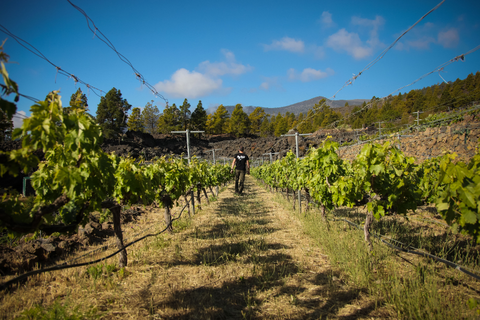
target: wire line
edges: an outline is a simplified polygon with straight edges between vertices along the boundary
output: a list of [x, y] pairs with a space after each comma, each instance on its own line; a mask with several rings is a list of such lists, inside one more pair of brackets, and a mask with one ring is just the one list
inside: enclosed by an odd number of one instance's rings
[[[152, 92], [156, 96], [164, 100], [168, 104], [168, 100], [162, 95], [150, 84], [146, 81], [144, 77], [123, 54], [120, 53], [113, 44], [98, 28], [93, 21], [87, 14], [84, 10], [74, 4], [70, 0], [66, 0], [85, 17], [87, 22], [87, 25], [90, 30], [99, 40], [103, 42], [111, 49], [115, 52], [120, 59], [122, 61], [131, 67], [131, 68], [135, 74], [136, 78]], [[90, 24], [90, 22], [93, 26], [93, 29]]]
[[101, 93], [106, 92], [93, 86], [85, 82], [78, 77], [71, 73], [63, 69], [51, 61], [38, 49], [28, 42], [17, 36], [11, 32], [4, 26], [0, 23], [0, 31], [1, 31], [11, 37], [24, 48], [31, 52], [35, 55], [44, 60], [56, 68], [58, 75], [58, 73], [63, 75], [74, 80], [76, 82], [80, 83], [84, 85], [98, 96], [101, 97], [101, 96], [97, 91]]

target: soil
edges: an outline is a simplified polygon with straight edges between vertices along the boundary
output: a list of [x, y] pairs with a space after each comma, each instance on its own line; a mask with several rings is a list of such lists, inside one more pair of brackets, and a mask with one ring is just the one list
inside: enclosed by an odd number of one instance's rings
[[[44, 237], [40, 236], [33, 238], [35, 234], [27, 234], [14, 243], [0, 245], [0, 273], [3, 275], [13, 275], [30, 271], [39, 267], [47, 267], [56, 263], [72, 252], [80, 253], [95, 244], [104, 244], [113, 234], [113, 222], [105, 222], [101, 224], [97, 218], [92, 215], [89, 222], [83, 227], [80, 226], [77, 234]], [[134, 222], [145, 212], [140, 207], [122, 211], [121, 220], [123, 228], [128, 228], [127, 223]]]

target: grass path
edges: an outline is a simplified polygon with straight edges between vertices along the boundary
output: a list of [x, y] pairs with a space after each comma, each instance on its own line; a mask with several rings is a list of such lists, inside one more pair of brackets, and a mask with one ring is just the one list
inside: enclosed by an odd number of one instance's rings
[[[103, 319], [346, 319], [371, 318], [376, 313], [375, 302], [364, 293], [346, 284], [341, 274], [329, 264], [328, 258], [303, 232], [300, 223], [282, 201], [275, 201], [274, 196], [255, 184], [254, 179], [247, 175], [245, 196], [234, 196], [232, 183], [219, 196], [218, 200], [208, 205], [203, 204], [203, 209], [189, 221], [177, 224], [173, 235], [162, 235], [137, 244], [128, 249], [129, 263], [126, 271], [107, 272], [96, 278], [84, 268], [70, 269], [61, 272], [45, 274], [34, 279], [12, 293], [3, 293], [1, 297], [0, 318], [11, 318], [36, 305], [43, 311], [58, 308], [69, 313], [75, 312], [88, 318], [96, 315]], [[152, 210], [151, 215], [160, 217], [160, 210]]]
[[194, 229], [183, 233], [175, 246], [165, 253], [164, 272], [159, 274], [154, 285], [149, 281], [138, 292], [143, 292], [146, 300], [152, 299], [155, 311], [161, 318], [192, 319], [272, 318], [279, 319], [359, 318], [374, 309], [374, 302], [365, 303], [360, 297], [360, 293], [343, 284], [338, 273], [331, 268], [327, 258], [303, 233], [299, 224], [289, 211], [273, 200], [272, 195], [256, 185], [251, 177], [247, 177], [245, 196], [233, 196], [233, 185], [221, 193], [218, 200], [203, 214], [196, 217]]

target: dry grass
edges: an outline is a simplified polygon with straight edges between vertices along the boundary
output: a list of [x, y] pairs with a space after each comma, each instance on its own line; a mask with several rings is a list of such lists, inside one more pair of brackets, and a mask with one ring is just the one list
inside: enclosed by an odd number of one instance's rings
[[[304, 234], [300, 223], [285, 206], [273, 201], [273, 196], [255, 185], [251, 177], [246, 178], [246, 195], [239, 197], [233, 195], [231, 186], [221, 193], [218, 200], [208, 205], [202, 203], [203, 209], [190, 220], [181, 220], [174, 228], [176, 234], [149, 238], [127, 249], [129, 262], [126, 270], [111, 270], [116, 258], [111, 259], [97, 269], [77, 268], [42, 274], [31, 278], [25, 283], [10, 291], [1, 293], [0, 318], [7, 319], [34, 314], [31, 318], [41, 318], [39, 314], [63, 314], [62, 318], [71, 318], [132, 319], [327, 319], [338, 318], [351, 319], [392, 316], [389, 312], [377, 306], [377, 302], [363, 291], [352, 286], [338, 269], [331, 266], [328, 259], [309, 237]], [[161, 210], [151, 210], [142, 220], [125, 228], [126, 236], [162, 220]]]

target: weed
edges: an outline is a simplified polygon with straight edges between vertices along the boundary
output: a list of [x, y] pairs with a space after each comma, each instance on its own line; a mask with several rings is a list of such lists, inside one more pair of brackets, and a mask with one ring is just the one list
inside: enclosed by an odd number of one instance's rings
[[24, 311], [21, 316], [16, 319], [27, 320], [52, 320], [63, 319], [67, 320], [92, 319], [96, 319], [101, 317], [96, 308], [91, 308], [85, 313], [80, 311], [78, 306], [72, 308], [68, 303], [62, 305], [56, 300], [52, 306], [46, 307], [39, 305], [37, 305], [29, 309]]
[[91, 266], [87, 268], [87, 273], [94, 281], [101, 277], [101, 276], [103, 273], [103, 265], [101, 264], [99, 264], [95, 266]]
[[188, 218], [184, 218], [184, 219], [175, 220], [173, 223], [173, 229], [178, 232], [182, 231], [188, 228], [192, 224], [192, 220]]

